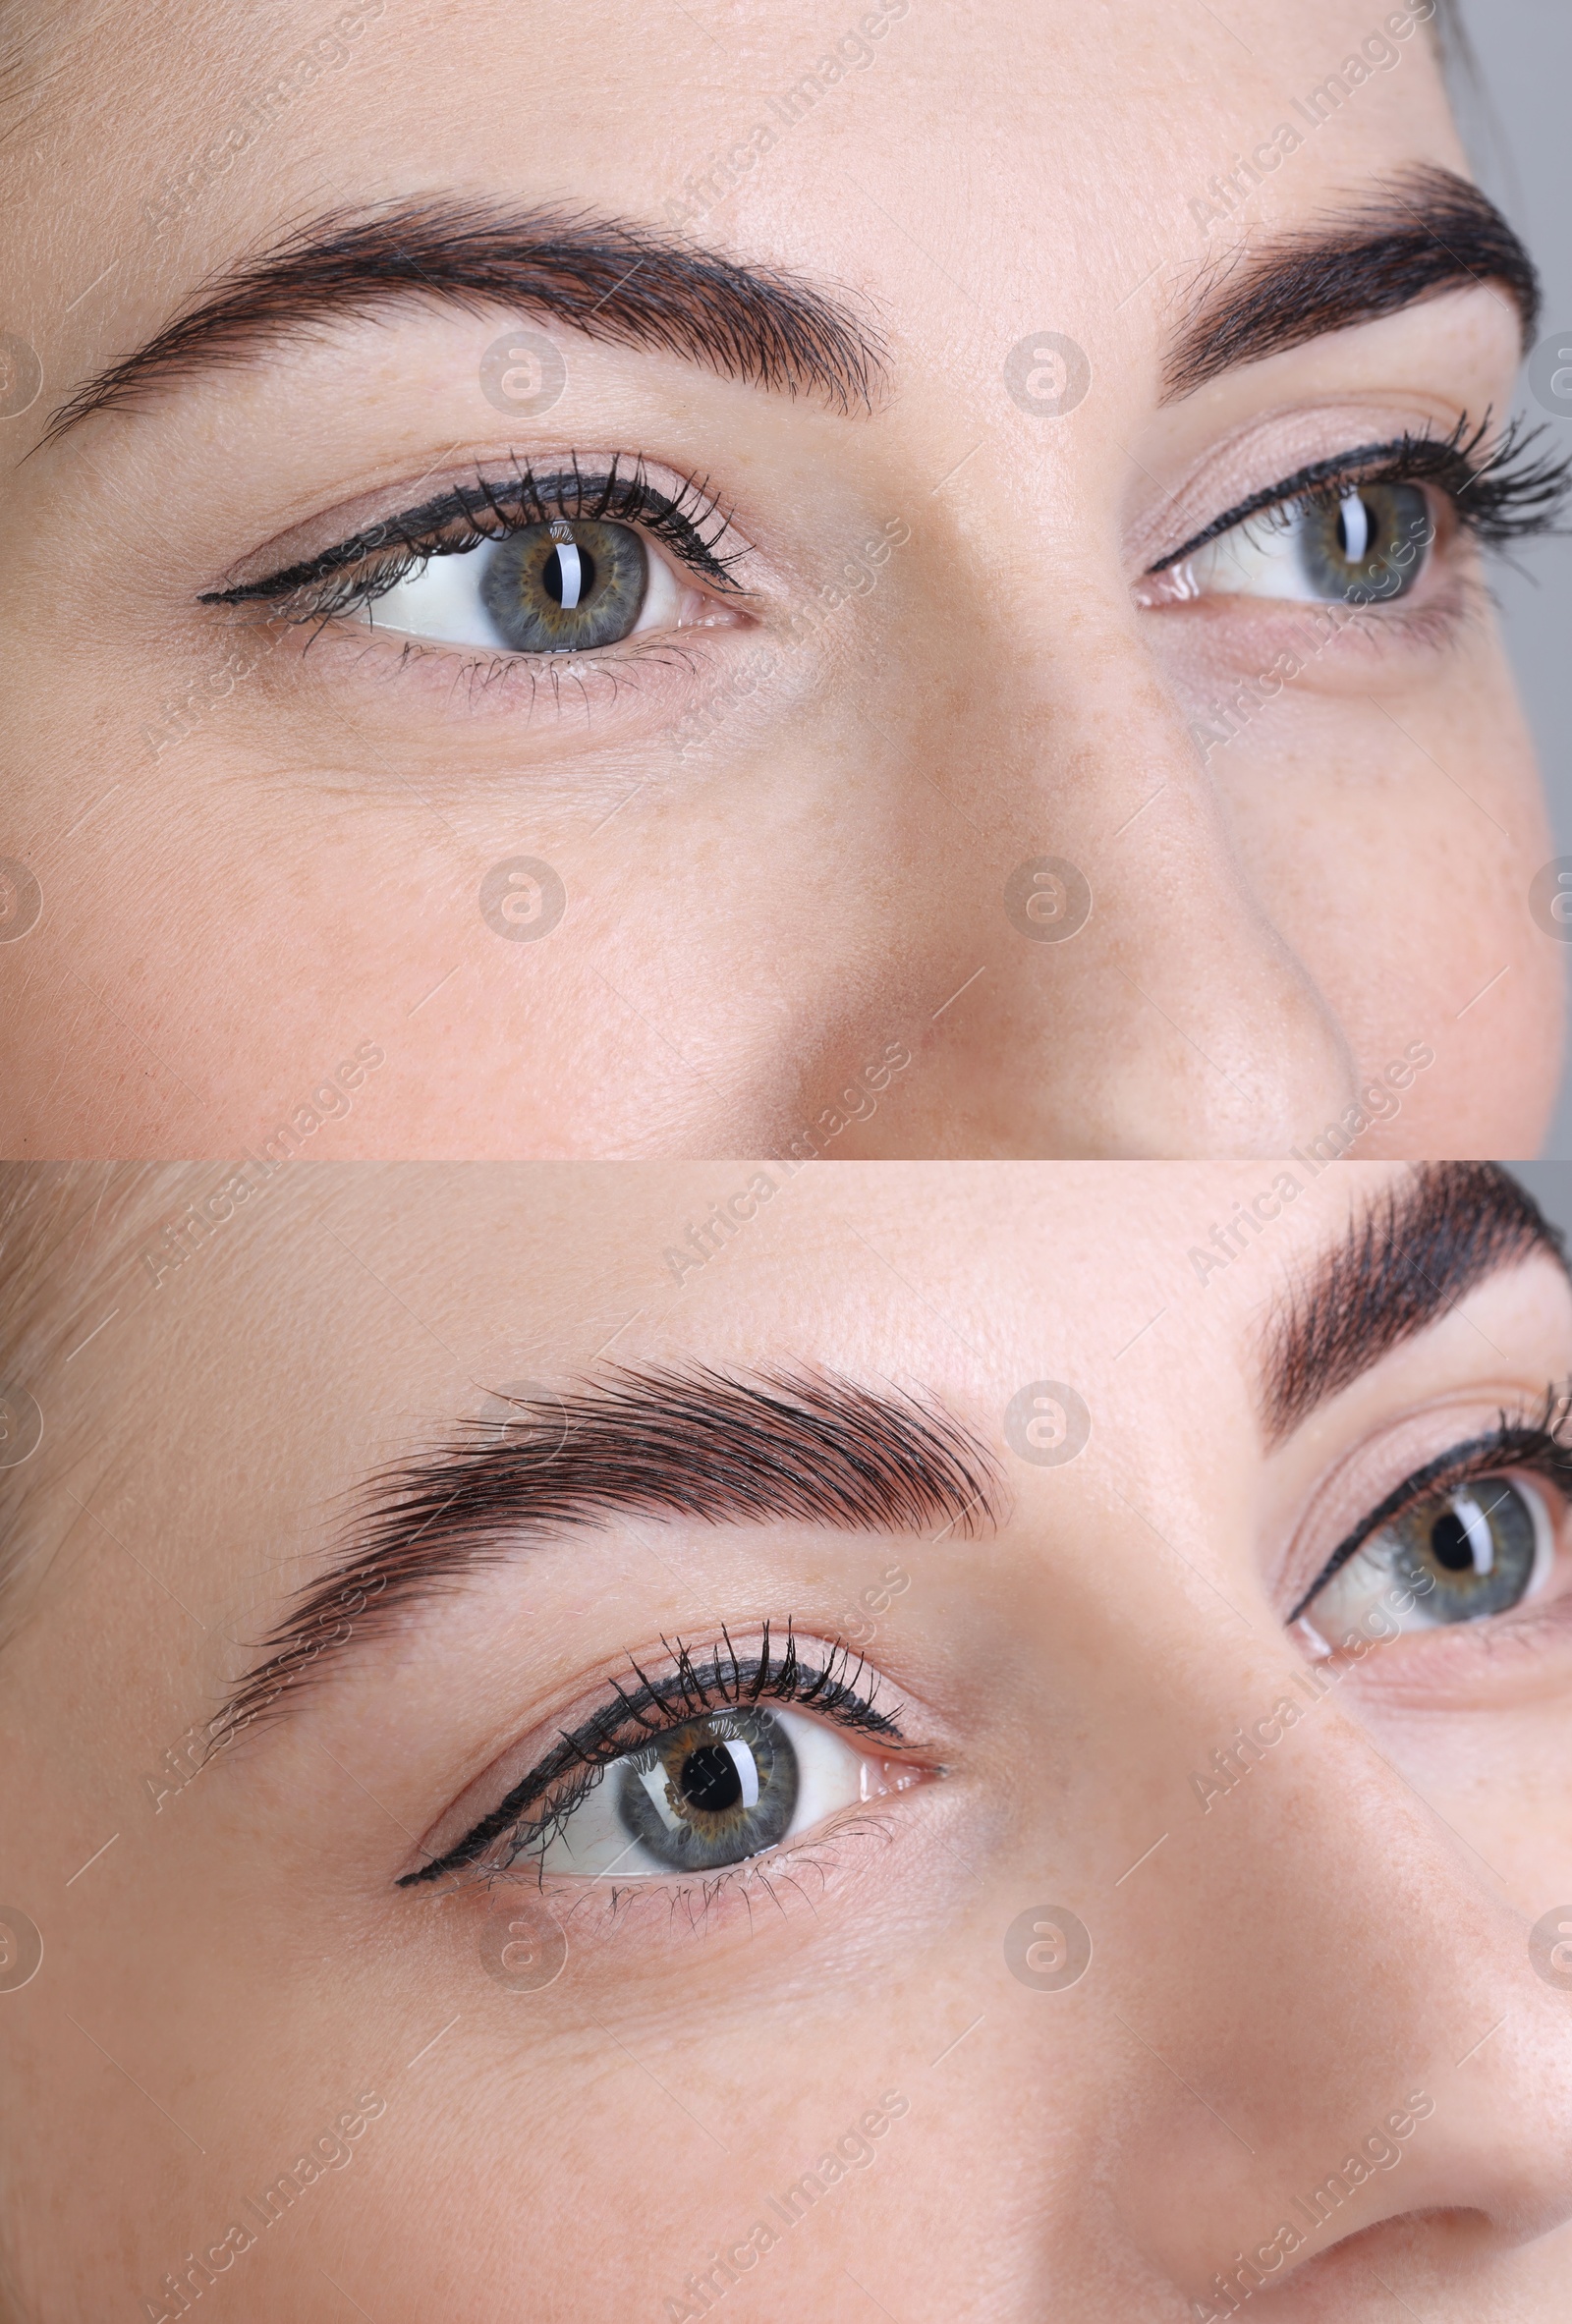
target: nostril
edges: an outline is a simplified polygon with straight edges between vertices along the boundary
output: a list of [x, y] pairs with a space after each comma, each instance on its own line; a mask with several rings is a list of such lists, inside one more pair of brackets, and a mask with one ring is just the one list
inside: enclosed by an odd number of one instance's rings
[[1353, 2313], [1352, 2301], [1366, 2302], [1376, 2291], [1420, 2316], [1430, 2311], [1410, 2303], [1430, 2297], [1439, 2283], [1452, 2280], [1476, 2257], [1483, 2257], [1499, 2240], [1484, 2212], [1468, 2209], [1416, 2210], [1357, 2230], [1312, 2251], [1308, 2239], [1278, 2241], [1298, 2232], [1281, 2229], [1270, 2243], [1238, 2249], [1218, 2267], [1204, 2290], [1192, 2296], [1191, 2311], [1198, 2324], [1225, 2324], [1248, 2308], [1264, 2320], [1281, 2311], [1283, 2292], [1327, 2303], [1321, 2311], [1329, 2317]]

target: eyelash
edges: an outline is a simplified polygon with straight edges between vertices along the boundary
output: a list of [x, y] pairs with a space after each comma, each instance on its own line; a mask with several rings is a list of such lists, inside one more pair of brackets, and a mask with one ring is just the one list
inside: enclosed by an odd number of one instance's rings
[[1490, 426], [1490, 414], [1477, 424], [1465, 414], [1446, 437], [1406, 433], [1392, 442], [1362, 447], [1312, 465], [1240, 503], [1147, 570], [1155, 577], [1249, 519], [1281, 511], [1284, 519], [1297, 504], [1335, 504], [1343, 492], [1356, 485], [1429, 481], [1444, 494], [1460, 525], [1483, 545], [1496, 549], [1554, 530], [1557, 518], [1572, 492], [1572, 454], [1536, 460], [1530, 457], [1544, 426], [1526, 429], [1514, 418], [1503, 432], [1494, 455], [1481, 463], [1475, 457]]
[[[398, 1887], [421, 1885], [471, 1866], [490, 1875], [529, 1853], [539, 1852], [614, 1762], [629, 1750], [709, 1711], [766, 1699], [811, 1706], [839, 1726], [898, 1745], [904, 1739], [893, 1715], [879, 1710], [860, 1686], [866, 1662], [838, 1640], [828, 1647], [821, 1667], [803, 1662], [789, 1622], [784, 1651], [771, 1656], [770, 1625], [763, 1623], [758, 1653], [740, 1657], [723, 1628], [723, 1647], [712, 1648], [707, 1662], [695, 1658], [681, 1640], [661, 1642], [673, 1659], [672, 1669], [651, 1679], [629, 1657], [638, 1684], [630, 1689], [613, 1680], [610, 1699], [561, 1740], [463, 1839], [432, 1862], [400, 1877]], [[547, 1804], [523, 1823], [524, 1812], [543, 1798]]]
[[1549, 1388], [1540, 1419], [1500, 1414], [1496, 1428], [1487, 1436], [1453, 1448], [1412, 1474], [1362, 1521], [1357, 1530], [1341, 1543], [1285, 1620], [1290, 1626], [1299, 1620], [1326, 1585], [1371, 1538], [1428, 1497], [1509, 1467], [1529, 1470], [1546, 1479], [1572, 1500], [1572, 1447], [1562, 1442], [1559, 1432], [1572, 1410], [1572, 1395], [1565, 1389]]
[[437, 555], [462, 554], [533, 526], [562, 518], [636, 524], [670, 550], [695, 579], [731, 595], [741, 593], [730, 570], [746, 552], [741, 546], [725, 552], [716, 547], [731, 526], [730, 515], [704, 483], [685, 477], [674, 494], [651, 482], [641, 459], [627, 467], [618, 455], [598, 472], [585, 473], [575, 453], [570, 468], [541, 474], [515, 460], [511, 478], [502, 485], [482, 477], [373, 526], [304, 561], [258, 581], [201, 594], [197, 602], [214, 606], [272, 601], [286, 621], [320, 624], [363, 609]]

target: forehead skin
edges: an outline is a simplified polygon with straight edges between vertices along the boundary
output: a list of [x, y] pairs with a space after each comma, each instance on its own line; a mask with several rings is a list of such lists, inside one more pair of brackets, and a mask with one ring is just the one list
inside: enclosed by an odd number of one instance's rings
[[[1426, 1041], [1438, 1056], [1361, 1154], [1533, 1151], [1556, 1034], [1555, 968], [1521, 914], [1438, 915], [1453, 889], [1515, 899], [1546, 853], [1526, 747], [1486, 614], [1438, 692], [1397, 712], [1414, 745], [1337, 702], [1280, 757], [1195, 774], [1160, 668], [1135, 651], [1108, 513], [1142, 506], [1200, 421], [1230, 423], [1228, 381], [1158, 420], [1162, 354], [1205, 257], [1226, 256], [1233, 226], [1202, 239], [1187, 206], [1371, 31], [1368, 10], [1254, 1], [1232, 30], [1207, 11], [1063, 5], [910, 9], [691, 231], [843, 290], [888, 338], [899, 392], [872, 420], [785, 407], [658, 358], [597, 351], [598, 426], [659, 401], [670, 440], [725, 446], [728, 480], [825, 546], [907, 510], [915, 547], [822, 701], [751, 759], [612, 809], [632, 786], [609, 773], [590, 797], [519, 778], [496, 737], [465, 728], [413, 751], [393, 721], [314, 747], [336, 766], [284, 766], [248, 699], [158, 764], [103, 766], [103, 734], [129, 739], [160, 707], [84, 637], [68, 700], [48, 686], [18, 709], [20, 821], [51, 898], [50, 915], [2, 972], [28, 975], [13, 1150], [219, 1153], [260, 1134], [355, 1041], [380, 1042], [387, 1069], [333, 1137], [335, 1153], [755, 1151], [781, 1139], [893, 1038], [924, 1068], [840, 1152], [1281, 1151], [1343, 1110], [1356, 1077]], [[303, 1], [253, 17], [174, 1], [145, 27], [114, 12], [65, 11], [17, 71], [1, 306], [46, 355], [47, 392], [4, 441], [20, 455], [72, 386], [158, 327], [212, 270], [341, 201], [489, 192], [664, 221], [686, 187], [856, 22], [843, 11], [464, 10], [390, 3], [216, 175], [200, 158], [326, 21]], [[355, 476], [373, 436], [375, 482], [418, 472], [473, 421], [473, 333], [429, 315], [309, 352], [92, 426], [13, 474], [22, 531], [55, 506], [86, 594], [100, 526], [141, 578], [151, 667], [199, 677], [204, 647], [160, 660], [179, 608], [160, 527], [232, 545], [332, 505], [324, 477], [299, 511], [247, 475], [246, 444], [288, 435], [291, 382], [309, 383], [311, 456]], [[1464, 167], [1427, 34], [1417, 31], [1252, 199], [1255, 228], [1291, 225], [1406, 163]], [[519, 851], [565, 860], [591, 908], [525, 963], [477, 922], [477, 877]], [[1046, 833], [1058, 853], [1095, 861], [1098, 913], [1062, 962], [1011, 935], [997, 897]], [[1003, 354], [1045, 318], [1089, 350], [1099, 388], [1081, 425], [1024, 423], [998, 390]], [[1377, 324], [1425, 379], [1505, 377], [1513, 352], [1506, 307], [1480, 292], [1457, 312]], [[195, 168], [189, 207], [162, 233], [146, 222]], [[118, 866], [131, 904], [112, 915], [94, 906]], [[1461, 1013], [1505, 963], [1505, 998]], [[180, 484], [199, 444], [201, 494]]]
[[[775, 1188], [718, 1256], [695, 1267], [688, 1232], [751, 1183], [752, 1166], [353, 1165], [297, 1165], [151, 1290], [145, 1256], [211, 1175], [181, 1166], [150, 1171], [140, 1225], [116, 1237], [85, 1300], [54, 1319], [54, 1357], [36, 1375], [46, 1448], [16, 1474], [11, 1566], [24, 1568], [7, 1631], [73, 1635], [72, 1665], [125, 1683], [127, 1638], [141, 1634], [155, 1668], [172, 1651], [182, 1674], [161, 1718], [205, 1715], [223, 1697], [292, 1595], [324, 1564], [368, 1474], [443, 1439], [494, 1390], [523, 1379], [560, 1388], [614, 1364], [761, 1370], [803, 1363], [937, 1397], [993, 1446], [1010, 1397], [1032, 1376], [1087, 1383], [1099, 1434], [1199, 1511], [1212, 1491], [1226, 1504], [1262, 1444], [1258, 1334], [1270, 1302], [1394, 1174], [1387, 1166], [1348, 1165], [1308, 1186], [1241, 1263], [1196, 1279], [1214, 1225], [1267, 1187], [1259, 1168], [1201, 1165], [852, 1165], [843, 1173], [770, 1171]], [[1207, 1431], [1192, 1427], [1192, 1392], [1206, 1396]], [[1176, 1361], [1189, 1383], [1182, 1408], [1170, 1395]]]
[[[127, 1305], [40, 1387], [49, 1434], [28, 1522], [47, 1561], [6, 1656], [3, 1731], [11, 1870], [48, 1923], [50, 1973], [12, 2001], [14, 2107], [32, 2143], [7, 2165], [24, 2209], [0, 2225], [47, 2324], [77, 2312], [29, 2241], [28, 2219], [51, 2216], [84, 2313], [146, 2290], [368, 2086], [389, 2100], [354, 2164], [236, 2274], [237, 2313], [334, 2324], [343, 2266], [377, 2324], [410, 2324], [439, 2299], [500, 2324], [527, 2279], [548, 2317], [652, 2312], [720, 2235], [887, 2087], [910, 2088], [912, 2138], [861, 2210], [793, 2246], [757, 2312], [856, 2317], [838, 2269], [870, 2252], [926, 2315], [901, 2252], [942, 2182], [966, 2208], [965, 2274], [942, 2282], [962, 2313], [985, 2260], [996, 2315], [1039, 2315], [1044, 2253], [1096, 2316], [1112, 2285], [1141, 2324], [1170, 2317], [1096, 2192], [1109, 2123], [1125, 2123], [1133, 2178], [1118, 2199], [1180, 2279], [1203, 2282], [1224, 2225], [1261, 2206], [1260, 2171], [1309, 2185], [1345, 2128], [1398, 2100], [1422, 2031], [1454, 2058], [1497, 2011], [1479, 1982], [1501, 1907], [1435, 1865], [1435, 1833], [1400, 1787], [1359, 1819], [1369, 1762], [1325, 1761], [1309, 1888], [1277, 1855], [1286, 1920], [1248, 1957], [1280, 1962], [1291, 1917], [1323, 1910], [1328, 1850], [1372, 1887], [1335, 1941], [1365, 1959], [1400, 1909], [1458, 1931], [1433, 2029], [1373, 1991], [1364, 2040], [1288, 2059], [1279, 1997], [1246, 2010], [1219, 1932], [1272, 1909], [1258, 1871], [1291, 1827], [1280, 1798], [1130, 1909], [1098, 1902], [1127, 2004], [1264, 2108], [1262, 2076], [1304, 2076], [1303, 2124], [1270, 2106], [1265, 2164], [1192, 2145], [1199, 2180], [1172, 2166], [1192, 2103], [1108, 2020], [1010, 2020], [978, 1950], [1053, 1876], [1106, 1885], [1153, 1840], [1164, 1766], [1281, 1689], [1288, 1657], [1263, 1595], [1257, 1533], [1268, 1531], [1250, 1351], [1265, 1294], [1327, 1243], [1391, 1175], [1363, 1165], [1323, 1174], [1240, 1263], [1199, 1285], [1188, 1250], [1264, 1183], [1248, 1168], [916, 1165], [804, 1173], [774, 1193], [722, 1255], [674, 1285], [663, 1254], [734, 1186], [724, 1169], [301, 1168], [138, 1306], [132, 1271], [98, 1287]], [[1007, 1400], [1032, 1376], [1086, 1383], [1095, 1441], [1069, 1469], [1009, 1468], [1018, 1507], [996, 1546], [905, 1546], [913, 1619], [878, 1635], [903, 1684], [957, 1701], [957, 1758], [998, 1753], [952, 1841], [923, 1857], [922, 1905], [826, 1900], [803, 1952], [687, 1952], [607, 1981], [586, 1949], [569, 2018], [526, 2016], [477, 1977], [468, 1943], [390, 1889], [407, 1842], [490, 1756], [538, 1670], [692, 1621], [684, 1576], [750, 1620], [762, 1595], [816, 1610], [888, 1563], [849, 1543], [661, 1530], [671, 1588], [616, 1531], [540, 1571], [503, 1571], [150, 1814], [141, 1779], [212, 1706], [261, 1627], [322, 1555], [341, 1491], [510, 1380], [572, 1375], [611, 1344], [627, 1363], [813, 1361], [937, 1394], [997, 1448]], [[1565, 1354], [1566, 1299], [1551, 1271], [1522, 1270], [1399, 1360], [1406, 1394], [1428, 1395], [1465, 1373], [1531, 1396]], [[1559, 2073], [1553, 2002], [1516, 1988], [1515, 2082], [1443, 2089], [1490, 2124], [1509, 2098], [1545, 2171], [1566, 2168], [1524, 2057]], [[1572, 1839], [1544, 1800], [1506, 1820], [1445, 1800], [1520, 1892], [1572, 1873]], [[982, 2007], [993, 2025], [943, 2090], [915, 2078]], [[1142, 1982], [1172, 1951], [1175, 1912], [1206, 1973], [1181, 1994]], [[1552, 2291], [1559, 2243], [1544, 2239], [1509, 2281], [1524, 2297]], [[912, 1916], [939, 1911], [955, 1952], [891, 1974], [922, 1938]], [[1311, 1428], [1286, 1472], [1300, 1486], [1339, 1441]], [[1432, 2175], [1412, 2202], [1484, 2202], [1478, 2172], [1447, 2190]], [[194, 1174], [161, 1174], [172, 1210], [189, 1199]], [[1467, 1785], [1441, 1742], [1430, 1781]], [[446, 2041], [423, 2083], [405, 2063]], [[1324, 1966], [1331, 1930], [1298, 1932]], [[1403, 1862], [1404, 1903], [1374, 1868]]]

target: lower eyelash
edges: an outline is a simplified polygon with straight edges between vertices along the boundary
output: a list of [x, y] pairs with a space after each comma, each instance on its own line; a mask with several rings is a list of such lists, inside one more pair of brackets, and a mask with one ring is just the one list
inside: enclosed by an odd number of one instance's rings
[[[754, 1895], [759, 1891], [777, 1913], [783, 1910], [776, 1887], [793, 1889], [811, 1903], [804, 1882], [809, 1875], [816, 1875], [821, 1890], [826, 1884], [842, 1844], [852, 1839], [859, 1829], [887, 1838], [884, 1827], [865, 1813], [861, 1818], [850, 1812], [833, 1830], [760, 1857], [726, 1867], [701, 1880], [616, 1882], [609, 1880], [587, 1884], [582, 1893], [569, 1897], [559, 1890], [551, 1909], [569, 1926], [583, 1913], [602, 1910], [608, 1925], [640, 1912], [664, 1908], [669, 1922], [683, 1917], [694, 1934], [733, 1896], [743, 1904], [752, 1923]], [[492, 1864], [473, 1866], [471, 1878], [492, 1893], [513, 1875]], [[539, 1872], [533, 1885], [544, 1895], [545, 1875]]]
[[[636, 681], [641, 671], [682, 667], [692, 676], [701, 669], [701, 647], [679, 642], [676, 633], [630, 638], [588, 654], [535, 655], [477, 649], [412, 637], [401, 640], [398, 667], [434, 658], [455, 663], [452, 686], [467, 683], [472, 705], [477, 692], [529, 690], [522, 716], [528, 718], [543, 689], [549, 687], [554, 711], [561, 713], [563, 687], [573, 687], [587, 714], [608, 690], [613, 699]], [[397, 634], [384, 633], [384, 644]], [[318, 635], [326, 625], [318, 621]]]

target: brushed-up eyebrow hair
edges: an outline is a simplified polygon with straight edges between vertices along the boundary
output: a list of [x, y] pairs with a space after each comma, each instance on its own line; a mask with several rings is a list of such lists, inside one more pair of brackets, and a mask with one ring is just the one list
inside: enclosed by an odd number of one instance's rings
[[1345, 1235], [1290, 1283], [1288, 1294], [1267, 1323], [1263, 1361], [1263, 1416], [1268, 1443], [1282, 1440], [1320, 1403], [1373, 1367], [1385, 1354], [1432, 1326], [1488, 1277], [1544, 1254], [1568, 1271], [1564, 1237], [1547, 1221], [1522, 1184], [1496, 1163], [1421, 1163], [1354, 1216]]
[[1174, 401], [1230, 369], [1471, 284], [1500, 283], [1516, 304], [1524, 347], [1532, 343], [1540, 311], [1539, 277], [1522, 241], [1480, 188], [1446, 168], [1420, 164], [1378, 181], [1354, 204], [1319, 215], [1313, 223], [1255, 242], [1203, 279], [1194, 309], [1166, 360], [1163, 400]]
[[889, 1388], [871, 1389], [824, 1371], [769, 1372], [744, 1378], [702, 1366], [684, 1370], [621, 1368], [567, 1392], [513, 1400], [506, 1417], [468, 1421], [432, 1454], [396, 1465], [370, 1478], [349, 1526], [348, 1548], [322, 1577], [309, 1584], [265, 1638], [256, 1661], [208, 1728], [214, 1749], [294, 1699], [352, 1645], [377, 1635], [479, 1568], [505, 1562], [525, 1547], [605, 1525], [622, 1512], [708, 1524], [794, 1522], [858, 1532], [977, 1535], [996, 1524], [1005, 1498], [998, 1466], [984, 1443], [940, 1406]]
[[741, 262], [646, 223], [577, 211], [430, 195], [364, 211], [341, 209], [299, 227], [270, 249], [206, 282], [190, 304], [146, 342], [82, 384], [50, 418], [38, 448], [56, 441], [90, 414], [127, 407], [162, 382], [253, 360], [257, 351], [346, 317], [381, 316], [416, 299], [479, 316], [499, 306], [555, 321], [610, 345], [658, 349], [768, 391], [820, 395], [841, 412], [871, 408], [885, 370], [879, 334], [832, 293], [782, 269]]

